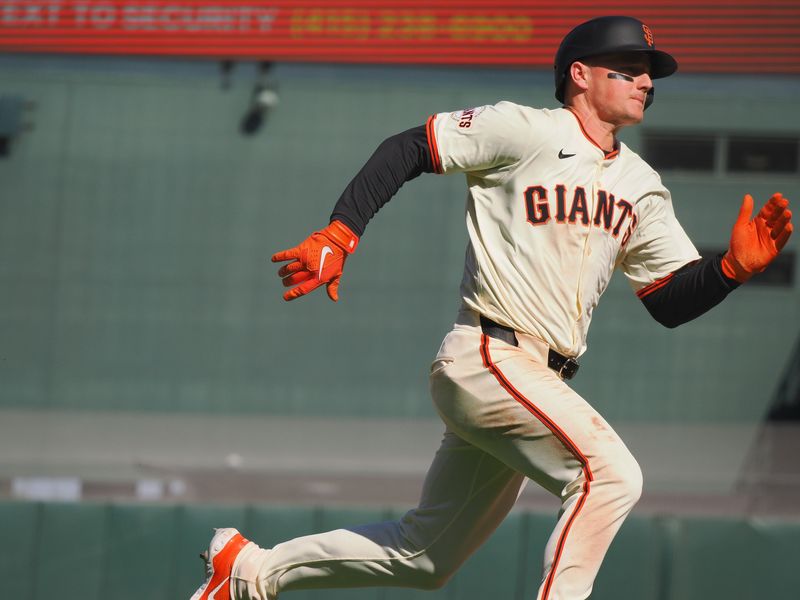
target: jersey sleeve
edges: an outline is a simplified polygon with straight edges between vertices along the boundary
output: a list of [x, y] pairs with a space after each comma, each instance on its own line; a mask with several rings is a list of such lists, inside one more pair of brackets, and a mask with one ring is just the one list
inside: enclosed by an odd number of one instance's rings
[[686, 265], [701, 258], [696, 249], [675, 216], [670, 193], [664, 188], [645, 197], [635, 204], [634, 213], [638, 223], [625, 248], [621, 263], [621, 269], [640, 298], [644, 295], [667, 283], [674, 272]]
[[503, 173], [502, 167], [513, 165], [524, 156], [534, 137], [530, 133], [534, 126], [535, 115], [521, 106], [510, 102], [501, 102], [494, 105], [483, 106], [449, 113], [438, 113], [429, 117], [426, 126], [429, 148], [435, 172], [440, 173], [468, 172], [477, 175], [493, 174], [502, 177]]

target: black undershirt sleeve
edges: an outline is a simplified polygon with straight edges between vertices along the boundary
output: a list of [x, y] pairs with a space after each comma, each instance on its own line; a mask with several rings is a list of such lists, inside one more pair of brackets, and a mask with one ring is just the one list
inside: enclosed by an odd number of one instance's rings
[[341, 221], [360, 237], [363, 233], [368, 222], [397, 192], [404, 183], [418, 177], [422, 172], [434, 172], [425, 126], [419, 126], [390, 137], [383, 141], [341, 195], [332, 212], [331, 219]]
[[656, 283], [653, 290], [640, 296], [643, 303], [653, 318], [666, 327], [674, 328], [698, 317], [721, 302], [731, 291], [739, 286], [739, 282], [724, 275], [721, 268], [721, 254], [711, 258], [705, 258], [689, 264], [674, 272], [662, 286]]

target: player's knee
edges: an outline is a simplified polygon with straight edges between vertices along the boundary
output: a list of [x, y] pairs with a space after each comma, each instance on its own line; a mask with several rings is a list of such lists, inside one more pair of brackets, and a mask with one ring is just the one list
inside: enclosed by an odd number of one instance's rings
[[415, 587], [425, 590], [432, 591], [440, 589], [445, 586], [454, 574], [456, 569], [450, 569], [446, 567], [437, 566], [437, 567], [420, 574], [421, 575], [417, 580], [417, 584]]
[[403, 570], [401, 578], [404, 586], [424, 590], [437, 590], [443, 587], [452, 577], [456, 569], [440, 561], [434, 562], [430, 556], [426, 554], [421, 554], [407, 564], [407, 570]]
[[615, 497], [628, 508], [632, 508], [640, 498], [642, 493], [643, 481], [642, 471], [638, 463], [626, 448], [618, 453], [596, 472], [598, 483], [602, 482]]
[[642, 493], [643, 483], [643, 477], [641, 468], [633, 456], [629, 456], [625, 463], [618, 470], [617, 484], [622, 496], [627, 503], [632, 507], [640, 498]]
[[431, 528], [424, 518], [420, 518], [416, 510], [411, 510], [400, 521], [401, 538], [406, 542], [406, 550], [415, 557], [408, 563], [409, 571], [402, 576], [410, 587], [425, 590], [436, 590], [442, 588], [452, 577], [461, 565], [458, 559], [459, 553], [454, 550], [447, 552], [430, 552], [432, 546], [441, 533], [437, 528]]
[[433, 591], [438, 590], [444, 587], [449, 580], [451, 579], [451, 575], [441, 577], [435, 577], [430, 580], [430, 585], [424, 589], [429, 591]]
[[426, 590], [437, 590], [442, 588], [451, 579], [458, 569], [461, 563], [454, 558], [458, 553], [454, 551], [443, 555], [433, 556], [427, 552], [419, 557], [417, 563], [417, 569], [414, 578], [414, 587]]

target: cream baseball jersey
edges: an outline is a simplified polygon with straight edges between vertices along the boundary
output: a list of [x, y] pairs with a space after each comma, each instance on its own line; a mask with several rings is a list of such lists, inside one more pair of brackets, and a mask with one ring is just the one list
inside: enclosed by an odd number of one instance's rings
[[436, 173], [465, 173], [468, 187], [466, 218], [469, 240], [461, 289], [464, 304], [495, 321], [542, 339], [560, 353], [576, 357], [584, 352], [592, 314], [616, 267], [624, 272], [635, 292], [651, 286], [680, 267], [701, 257], [674, 216], [670, 194], [655, 171], [623, 143], [607, 154], [585, 132], [577, 116], [568, 109], [536, 109], [504, 101], [493, 105], [433, 115], [427, 121], [427, 137]]

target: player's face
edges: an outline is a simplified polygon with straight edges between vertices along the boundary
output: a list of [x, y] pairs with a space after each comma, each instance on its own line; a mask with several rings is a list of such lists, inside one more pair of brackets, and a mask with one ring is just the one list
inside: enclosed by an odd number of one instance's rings
[[620, 127], [642, 122], [647, 93], [653, 86], [650, 74], [650, 59], [645, 55], [634, 53], [632, 54], [617, 54], [600, 57], [589, 63], [591, 74], [591, 82], [587, 91], [591, 103], [602, 120]]

